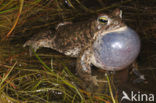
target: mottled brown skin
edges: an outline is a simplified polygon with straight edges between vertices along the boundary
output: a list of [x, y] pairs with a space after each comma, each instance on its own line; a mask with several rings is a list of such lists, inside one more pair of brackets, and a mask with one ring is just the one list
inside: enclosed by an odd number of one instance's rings
[[[65, 26], [61, 26], [55, 31], [49, 31], [51, 30], [41, 33], [40, 33], [37, 35], [36, 35], [24, 44], [24, 46], [29, 45], [33, 46], [34, 45], [35, 45], [34, 49], [36, 50], [40, 47], [44, 47], [43, 46], [41, 42], [42, 42], [46, 43], [43, 45], [47, 44], [47, 47], [54, 49], [60, 52], [60, 53], [64, 53], [70, 49], [72, 49], [76, 47], [80, 48], [80, 49], [84, 47], [90, 42], [91, 42], [94, 35], [94, 33], [98, 31], [95, 24], [96, 20], [92, 21], [82, 22], [79, 23], [73, 24], [66, 24]], [[70, 56], [76, 57], [79, 55], [72, 55]]]
[[[101, 16], [105, 15], [109, 17], [111, 20], [109, 24], [110, 25], [108, 25], [101, 23], [98, 22], [97, 19], [90, 20], [83, 22], [79, 22], [74, 24], [70, 23], [64, 23], [67, 25], [59, 26], [58, 26], [56, 31], [47, 31], [34, 36], [24, 44], [24, 48], [26, 46], [31, 46], [35, 51], [40, 47], [45, 47], [53, 49], [68, 56], [75, 57], [77, 57], [77, 67], [76, 65], [77, 72], [81, 78], [82, 77], [84, 80], [89, 81], [93, 81], [97, 86], [97, 82], [96, 77], [95, 77], [91, 75], [91, 71], [92, 57], [91, 57], [93, 53], [92, 46], [94, 42], [97, 38], [99, 36], [104, 32], [117, 29], [122, 27], [126, 25], [123, 23], [122, 22], [120, 16], [120, 10], [115, 10], [112, 14], [108, 15], [104, 14], [99, 15]], [[73, 53], [72, 51], [73, 49]]]
[[[93, 34], [97, 31], [95, 22], [97, 21], [90, 21], [86, 23], [85, 22], [81, 23], [82, 22], [75, 24], [67, 24], [69, 25], [59, 27], [59, 29], [57, 30], [54, 42], [55, 45], [52, 47], [62, 53], [64, 53], [69, 50], [71, 49], [78, 48], [82, 49], [83, 48], [90, 42], [91, 42], [94, 35]], [[76, 57], [80, 54], [79, 53], [75, 55], [73, 54], [71, 54], [71, 56]], [[79, 28], [78, 26], [79, 24]]]

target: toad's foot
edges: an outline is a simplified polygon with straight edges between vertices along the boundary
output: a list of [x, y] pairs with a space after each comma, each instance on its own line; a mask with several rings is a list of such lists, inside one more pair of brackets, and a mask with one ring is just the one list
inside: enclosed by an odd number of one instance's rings
[[101, 84], [101, 82], [106, 83], [108, 82], [105, 80], [99, 80], [98, 81], [97, 76], [93, 76], [90, 78], [94, 85], [98, 86], [99, 81]]
[[29, 46], [29, 53], [31, 57], [34, 49], [34, 53], [35, 52], [39, 49], [38, 42], [32, 41], [33, 40], [29, 40], [22, 46], [24, 47]]
[[30, 55], [32, 55], [32, 50], [36, 51], [35, 52], [41, 47], [53, 48], [52, 47], [52, 43], [53, 39], [50, 35], [53, 33], [49, 30], [50, 31], [43, 32], [36, 35], [31, 38], [30, 40], [26, 41], [24, 45], [22, 46], [24, 47], [29, 46], [30, 47], [29, 50]]
[[140, 83], [146, 81], [146, 80], [145, 76], [138, 71], [138, 69], [133, 68], [132, 72], [138, 77], [134, 80], [133, 79], [133, 83]]
[[132, 65], [132, 71], [131, 72], [136, 76], [138, 77], [134, 80], [133, 79], [133, 83], [139, 83], [147, 81], [146, 80], [145, 76], [141, 73], [140, 72], [138, 69], [138, 66], [136, 62], [135, 61]]
[[95, 86], [99, 86], [100, 83], [107, 83], [107, 80], [97, 79], [97, 76], [94, 76], [87, 74], [82, 73], [84, 74], [79, 74], [80, 78], [81, 78], [86, 82], [84, 83], [91, 85], [89, 84], [93, 84]]

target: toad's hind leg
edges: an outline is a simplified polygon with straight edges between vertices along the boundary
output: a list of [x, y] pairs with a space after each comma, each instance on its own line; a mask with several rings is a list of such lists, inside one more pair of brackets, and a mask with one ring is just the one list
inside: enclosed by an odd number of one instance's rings
[[32, 48], [30, 48], [30, 53], [32, 53], [32, 49], [36, 52], [40, 47], [53, 48], [54, 42], [53, 44], [53, 39], [56, 37], [51, 37], [52, 33], [53, 32], [49, 30], [49, 31], [39, 33], [39, 34], [33, 36], [30, 40], [26, 41], [24, 45], [22, 46], [24, 47], [28, 46]]

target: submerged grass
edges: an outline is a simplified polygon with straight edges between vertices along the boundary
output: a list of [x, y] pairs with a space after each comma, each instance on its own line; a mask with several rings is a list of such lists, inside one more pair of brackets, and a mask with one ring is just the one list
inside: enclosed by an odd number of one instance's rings
[[6, 81], [7, 83], [7, 80], [6, 80], [11, 72], [14, 68], [16, 66], [17, 62], [15, 62], [15, 64], [9, 69], [11, 70], [7, 70], [9, 71], [5, 74], [4, 73], [2, 78], [1, 76], [1, 80], [0, 85], [1, 89], [4, 89], [1, 87], [5, 87], [1, 85]]
[[[1, 91], [9, 92], [8, 97], [4, 97], [7, 98], [14, 98], [15, 100], [31, 102], [56, 102], [63, 103], [61, 102], [70, 103], [68, 102], [74, 103], [76, 102], [87, 103], [85, 102], [90, 103], [97, 101], [101, 102], [103, 101], [107, 103], [111, 103], [110, 100], [105, 97], [104, 94], [100, 94], [92, 96], [91, 93], [84, 90], [79, 86], [78, 87], [79, 83], [80, 80], [76, 77], [66, 68], [65, 68], [61, 71], [59, 71], [55, 69], [53, 70], [44, 63], [43, 67], [41, 67], [45, 69], [28, 69], [20, 68], [18, 67], [14, 68], [15, 64], [14, 65], [4, 78], [2, 82], [1, 81], [1, 85], [9, 74], [13, 67], [15, 71], [18, 71], [17, 76], [12, 78], [12, 76], [10, 77], [9, 82], [6, 82], [5, 86], [3, 86], [1, 87]], [[35, 53], [41, 64], [43, 64], [43, 62], [39, 56]], [[13, 87], [11, 84], [11, 83], [14, 85]], [[101, 96], [103, 95], [104, 97]]]
[[[24, 0], [20, 0], [20, 4], [19, 11], [17, 15], [17, 17], [14, 24], [13, 25], [11, 29], [7, 34], [6, 37], [8, 38], [11, 34], [17, 24], [21, 14], [24, 2]], [[9, 3], [8, 4], [9, 6]]]
[[[73, 103], [78, 102], [76, 101], [80, 101], [78, 100], [76, 100], [77, 96], [81, 99], [80, 100], [81, 103], [84, 103], [86, 99], [87, 98], [85, 98], [83, 93], [87, 93], [84, 95], [88, 94], [86, 95], [90, 97], [91, 95], [91, 93], [87, 94], [89, 93], [83, 92], [85, 91], [76, 86], [76, 82], [80, 81], [77, 79], [79, 78], [77, 78], [71, 73], [67, 67], [64, 68], [66, 69], [63, 69], [62, 73], [64, 73], [68, 76], [70, 77], [68, 78], [76, 78], [72, 80], [69, 80], [65, 77], [61, 75], [56, 74], [52, 69], [53, 68], [49, 68], [41, 59], [38, 55], [34, 52], [35, 55], [40, 62], [50, 73], [51, 74], [56, 78], [57, 78], [57, 81], [61, 81], [61, 82], [67, 86], [68, 89], [68, 87], [74, 90], [75, 92], [74, 96], [72, 93], [72, 95], [68, 95], [67, 92], [63, 91], [59, 91], [67, 95], [64, 96], [71, 96], [72, 102]], [[94, 99], [97, 98], [99, 98], [96, 100], [100, 100], [103, 101], [107, 103], [111, 103], [110, 102], [101, 98], [97, 96], [95, 96]], [[57, 83], [59, 82], [55, 83], [59, 85], [61, 85]], [[108, 75], [107, 78], [109, 78]], [[92, 101], [88, 102], [90, 103]], [[39, 82], [41, 82], [40, 80]], [[58, 88], [57, 90], [59, 90]], [[40, 91], [39, 89], [38, 91]], [[50, 91], [50, 88], [49, 89]]]

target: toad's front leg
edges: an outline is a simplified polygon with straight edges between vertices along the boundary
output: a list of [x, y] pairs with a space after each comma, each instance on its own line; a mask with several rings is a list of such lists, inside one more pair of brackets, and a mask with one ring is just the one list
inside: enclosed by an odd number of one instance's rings
[[98, 80], [96, 78], [96, 76], [92, 76], [91, 71], [91, 60], [92, 52], [90, 48], [87, 48], [87, 49], [82, 52], [84, 53], [81, 53], [77, 60], [77, 66], [76, 67], [78, 75], [85, 81], [88, 82], [95, 84], [93, 85], [98, 85], [97, 81], [98, 82]]

